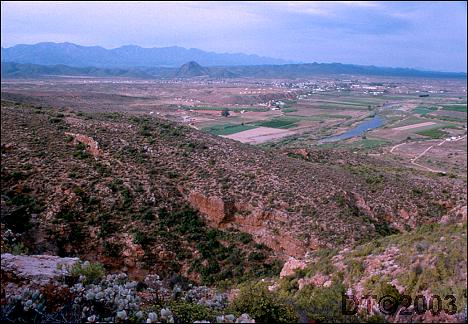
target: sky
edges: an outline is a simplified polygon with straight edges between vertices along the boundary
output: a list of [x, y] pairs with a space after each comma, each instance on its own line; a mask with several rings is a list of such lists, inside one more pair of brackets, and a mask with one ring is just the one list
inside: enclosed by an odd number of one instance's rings
[[145, 47], [179, 46], [221, 53], [244, 53], [279, 58], [301, 62], [333, 62], [394, 67], [406, 67], [440, 71], [467, 72], [467, 5], [464, 1], [423, 2], [388, 2], [346, 1], [302, 2], [298, 1], [282, 2], [271, 1], [257, 2], [201, 2], [195, 1], [155, 2], [17, 2], [1, 1], [1, 47], [9, 47], [19, 44], [34, 44], [40, 42], [69, 42], [81, 45], [113, 48], [129, 44]]

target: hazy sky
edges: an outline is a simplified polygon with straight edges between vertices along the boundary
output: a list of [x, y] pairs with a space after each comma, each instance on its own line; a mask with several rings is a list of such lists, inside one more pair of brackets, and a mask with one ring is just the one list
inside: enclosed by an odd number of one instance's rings
[[129, 2], [15, 2], [1, 1], [1, 43], [4, 48], [22, 43], [29, 44], [47, 41], [76, 43], [82, 45], [98, 45], [109, 48], [132, 44], [148, 47], [180, 46], [218, 52], [240, 52], [307, 62], [333, 62], [400, 67], [412, 67], [448, 71], [467, 71], [467, 2], [363, 2], [359, 1], [325, 2]]

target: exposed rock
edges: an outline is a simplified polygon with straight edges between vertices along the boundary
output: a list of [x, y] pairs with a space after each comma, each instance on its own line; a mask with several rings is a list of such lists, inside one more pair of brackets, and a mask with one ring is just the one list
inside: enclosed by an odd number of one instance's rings
[[[256, 242], [264, 244], [279, 253], [297, 257], [302, 256], [306, 252], [307, 244], [299, 240], [289, 233], [285, 231], [279, 239], [278, 236], [271, 227], [270, 223], [277, 223], [287, 221], [287, 215], [283, 212], [272, 210], [266, 210], [261, 206], [254, 208], [249, 204], [238, 202], [227, 201], [217, 196], [207, 196], [197, 191], [193, 191], [188, 194], [188, 199], [192, 206], [200, 211], [211, 225], [218, 228], [234, 227], [241, 231], [252, 234]], [[310, 244], [313, 249], [317, 246], [315, 241], [311, 241]], [[178, 189], [183, 193], [183, 188]]]
[[330, 277], [326, 275], [320, 274], [322, 273], [318, 273], [313, 276], [314, 277], [308, 278], [302, 278], [298, 280], [299, 291], [300, 290], [302, 290], [305, 286], [310, 285], [316, 286], [319, 287], [327, 287], [331, 286], [332, 282]]
[[208, 197], [198, 192], [190, 192], [188, 199], [192, 206], [197, 209], [202, 213], [206, 215], [209, 222], [215, 226], [219, 226], [224, 223], [228, 221], [232, 217], [234, 210], [234, 204], [227, 202], [225, 202], [222, 198], [215, 196]]
[[88, 136], [80, 134], [76, 134], [67, 132], [65, 132], [65, 135], [73, 136], [75, 141], [83, 143], [86, 147], [89, 152], [90, 153], [95, 157], [96, 157], [102, 154], [102, 152], [97, 141], [96, 141], [92, 138]]
[[4, 153], [8, 152], [13, 151], [13, 150], [15, 146], [13, 143], [4, 143], [6, 144], [1, 144], [1, 152]]
[[131, 268], [135, 267], [136, 262], [142, 257], [145, 253], [140, 245], [134, 243], [133, 240], [132, 236], [127, 233], [123, 235], [123, 242], [125, 247], [122, 252], [122, 256], [124, 257], [124, 264], [129, 267]]
[[267, 287], [270, 292], [273, 292], [279, 289], [280, 286], [279, 285], [276, 281], [275, 283], [274, 283], [271, 285]]
[[237, 319], [235, 323], [255, 323], [255, 320], [250, 317], [249, 315], [244, 313], [245, 314], [243, 314], [238, 318]]
[[296, 259], [294, 257], [290, 257], [289, 259], [284, 265], [282, 269], [280, 274], [280, 278], [286, 277], [291, 275], [294, 274], [296, 269], [303, 269], [305, 268], [307, 264], [305, 261]]
[[354, 201], [354, 205], [363, 213], [367, 216], [371, 218], [375, 219], [375, 217], [369, 206], [361, 195], [357, 193], [352, 193], [352, 197]]
[[467, 207], [466, 205], [464, 206], [458, 206], [454, 208], [453, 208], [439, 220], [439, 223], [445, 225], [453, 223], [462, 223], [466, 222], [467, 218]]
[[76, 264], [80, 260], [77, 258], [62, 258], [57, 256], [47, 255], [14, 255], [7, 253], [1, 255], [2, 269], [1, 267], [2, 275], [11, 276], [22, 281], [26, 281], [28, 283], [42, 285], [55, 280], [68, 273], [67, 268]]

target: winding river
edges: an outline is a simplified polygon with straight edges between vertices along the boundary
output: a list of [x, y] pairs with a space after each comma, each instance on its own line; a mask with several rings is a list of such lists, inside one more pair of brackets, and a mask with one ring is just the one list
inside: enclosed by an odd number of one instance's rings
[[[320, 144], [334, 142], [351, 138], [361, 136], [366, 132], [370, 130], [378, 128], [384, 125], [384, 119], [381, 115], [376, 114], [372, 119], [366, 120], [362, 122], [355, 127], [342, 134], [328, 137], [321, 139], [318, 143]], [[398, 103], [385, 103], [381, 109], [388, 109], [398, 105]]]
[[319, 144], [333, 142], [348, 139], [353, 137], [360, 136], [369, 130], [377, 128], [383, 125], [384, 121], [382, 117], [376, 114], [372, 119], [361, 122], [360, 124], [348, 131], [342, 134], [324, 138], [319, 141]]

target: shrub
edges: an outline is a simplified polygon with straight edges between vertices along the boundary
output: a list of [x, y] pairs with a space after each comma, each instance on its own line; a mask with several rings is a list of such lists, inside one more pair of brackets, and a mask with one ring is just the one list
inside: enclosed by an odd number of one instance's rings
[[118, 243], [109, 242], [105, 241], [103, 245], [105, 255], [111, 257], [119, 257], [121, 254], [123, 249], [123, 245]]
[[86, 159], [90, 157], [91, 156], [86, 150], [86, 146], [82, 143], [81, 142], [76, 145], [75, 150], [73, 154], [73, 156], [79, 159]]
[[280, 299], [276, 293], [268, 291], [266, 283], [259, 282], [257, 283], [251, 283], [241, 287], [239, 295], [232, 303], [232, 308], [237, 312], [242, 313], [246, 313], [253, 317], [258, 322], [275, 322], [286, 323], [297, 322], [298, 317], [291, 305]]
[[239, 239], [242, 243], [247, 244], [251, 242], [252, 240], [252, 236], [251, 234], [242, 232], [242, 233], [239, 234]]
[[248, 258], [249, 261], [261, 261], [266, 259], [268, 257], [262, 252], [251, 252]]
[[43, 210], [43, 206], [36, 201], [35, 198], [28, 194], [19, 193], [21, 194], [11, 193], [13, 194], [8, 193], [6, 197], [11, 197], [11, 199], [6, 201], [6, 205], [14, 205], [15, 207], [8, 213], [2, 214], [1, 218], [2, 222], [9, 228], [16, 232], [20, 233], [28, 230], [32, 228], [31, 219], [31, 213], [39, 213]]
[[390, 300], [396, 302], [393, 306], [395, 310], [401, 302], [402, 301], [402, 297], [398, 290], [392, 285], [384, 281], [383, 281], [375, 288], [374, 292], [377, 296], [378, 299], [383, 298], [381, 297], [387, 296], [389, 301]]
[[133, 242], [136, 244], [145, 245], [149, 243], [149, 239], [144, 233], [137, 230], [133, 234]]
[[83, 283], [86, 284], [95, 283], [99, 281], [103, 277], [105, 273], [104, 266], [99, 263], [93, 263], [85, 262], [83, 263], [76, 263], [70, 270], [70, 276], [74, 278], [78, 278], [83, 275], [85, 279], [84, 279]]
[[345, 318], [342, 312], [342, 297], [345, 292], [344, 286], [340, 283], [335, 283], [329, 287], [319, 287], [307, 286], [298, 292], [296, 299], [297, 303], [306, 313], [309, 319], [309, 320], [321, 322], [344, 322]]
[[4, 252], [8, 252], [14, 255], [17, 255], [28, 254], [29, 250], [23, 243], [24, 242], [19, 242], [15, 244], [14, 243], [11, 247], [9, 246], [5, 246]]
[[207, 320], [215, 320], [215, 314], [213, 310], [206, 306], [188, 302], [184, 301], [175, 301], [171, 303], [171, 309], [176, 319], [181, 323], [193, 323], [194, 321]]

